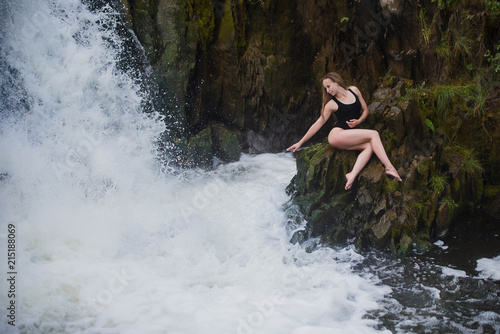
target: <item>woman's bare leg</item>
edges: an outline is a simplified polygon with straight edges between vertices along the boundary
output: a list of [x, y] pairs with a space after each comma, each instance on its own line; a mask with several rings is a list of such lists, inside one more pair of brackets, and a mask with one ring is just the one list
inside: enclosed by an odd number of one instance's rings
[[360, 145], [359, 149], [362, 149], [362, 152], [358, 156], [356, 161], [351, 172], [350, 172], [345, 175], [347, 180], [345, 187], [346, 190], [350, 189], [357, 176], [368, 162], [371, 157], [373, 152], [370, 143], [366, 143], [361, 145]]
[[389, 160], [382, 143], [378, 132], [374, 130], [364, 129], [354, 129], [344, 130], [339, 128], [335, 128], [329, 133], [328, 140], [330, 145], [336, 148], [348, 150], [359, 149], [360, 145], [367, 143], [369, 143], [373, 152], [375, 153], [385, 167], [386, 174], [392, 176], [398, 180], [402, 181], [397, 171]]

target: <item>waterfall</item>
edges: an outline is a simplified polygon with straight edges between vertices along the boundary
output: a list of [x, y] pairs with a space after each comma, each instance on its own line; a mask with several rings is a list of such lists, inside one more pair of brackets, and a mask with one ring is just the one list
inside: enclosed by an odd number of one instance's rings
[[[389, 291], [373, 275], [359, 276], [350, 269], [363, 258], [349, 248], [337, 251], [323, 247], [310, 254], [299, 246], [290, 244], [286, 227], [294, 228], [282, 206], [289, 200], [284, 189], [295, 173], [295, 161], [287, 154], [243, 156], [239, 162], [222, 166], [210, 172], [195, 170], [166, 175], [157, 156], [157, 140], [166, 128], [162, 115], [153, 109], [145, 76], [133, 66], [124, 66], [128, 57], [142, 57], [141, 53], [130, 55], [124, 51], [127, 40], [117, 32], [119, 14], [110, 5], [91, 10], [79, 0], [6, 0], [1, 5], [0, 85], [0, 244], [15, 243], [14, 264], [9, 270], [6, 255], [0, 262], [3, 276], [13, 277], [12, 284], [2, 277], [0, 306], [15, 305], [14, 319], [3, 316], [0, 327], [2, 333], [230, 333], [373, 333], [376, 322], [365, 317]], [[14, 296], [9, 296], [7, 283], [14, 288]], [[143, 60], [129, 59], [132, 63], [141, 64]]]

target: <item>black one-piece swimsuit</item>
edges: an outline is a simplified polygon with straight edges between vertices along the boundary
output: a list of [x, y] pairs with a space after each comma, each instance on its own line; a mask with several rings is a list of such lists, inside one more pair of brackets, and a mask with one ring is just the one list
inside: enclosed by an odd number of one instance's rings
[[355, 97], [355, 101], [351, 104], [345, 104], [341, 102], [334, 96], [332, 96], [333, 100], [337, 103], [339, 109], [335, 112], [336, 118], [337, 116], [337, 121], [334, 127], [339, 127], [343, 129], [351, 129], [347, 123], [347, 121], [354, 119], [359, 119], [361, 115], [360, 110], [361, 112], [361, 104], [359, 100], [357, 95], [350, 89], [349, 90]]

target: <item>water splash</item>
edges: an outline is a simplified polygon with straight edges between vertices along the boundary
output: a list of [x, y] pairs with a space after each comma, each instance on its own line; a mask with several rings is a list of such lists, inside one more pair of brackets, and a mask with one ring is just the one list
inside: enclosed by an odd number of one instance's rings
[[[240, 162], [220, 167], [212, 172], [191, 171], [175, 176], [162, 174], [156, 154], [156, 140], [166, 130], [161, 116], [147, 107], [150, 97], [136, 73], [123, 66], [123, 39], [115, 30], [116, 18], [110, 6], [91, 11], [79, 1], [18, 0], [2, 3], [0, 163], [0, 243], [6, 243], [8, 223], [17, 227], [18, 312], [17, 327], [22, 333], [328, 333], [335, 332], [372, 333], [375, 322], [364, 317], [390, 289], [380, 285], [375, 277], [363, 278], [351, 273], [351, 266], [361, 258], [352, 250], [320, 249], [311, 254], [288, 242], [290, 236], [284, 232], [287, 218], [282, 205], [289, 200], [284, 189], [295, 173], [295, 164], [290, 155], [243, 156]], [[6, 294], [0, 293], [0, 304], [7, 305]], [[2, 332], [13, 329], [2, 321]]]

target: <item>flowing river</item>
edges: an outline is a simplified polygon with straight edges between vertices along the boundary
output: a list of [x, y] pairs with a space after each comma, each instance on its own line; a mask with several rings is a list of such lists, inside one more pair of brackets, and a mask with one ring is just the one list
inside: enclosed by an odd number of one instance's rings
[[[4, 0], [0, 5], [0, 244], [5, 249], [0, 259], [0, 333], [67, 333], [224, 334], [241, 333], [300, 334], [365, 333], [500, 333], [500, 247], [489, 248], [462, 261], [453, 260], [461, 245], [441, 243], [431, 255], [398, 258], [382, 253], [359, 254], [351, 247], [336, 249], [318, 246], [312, 251], [289, 242], [294, 231], [304, 226], [284, 190], [297, 170], [291, 154], [242, 155], [239, 162], [222, 165], [211, 171], [176, 169], [157, 157], [158, 137], [167, 130], [162, 115], [154, 111], [146, 84], [147, 70], [123, 65], [127, 49], [124, 37], [118, 31], [119, 15], [109, 6], [91, 10], [79, 0]], [[499, 235], [488, 234], [488, 243], [499, 245]]]

